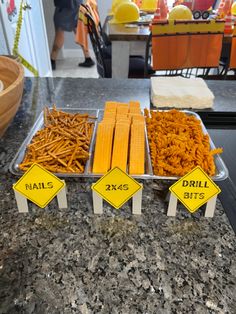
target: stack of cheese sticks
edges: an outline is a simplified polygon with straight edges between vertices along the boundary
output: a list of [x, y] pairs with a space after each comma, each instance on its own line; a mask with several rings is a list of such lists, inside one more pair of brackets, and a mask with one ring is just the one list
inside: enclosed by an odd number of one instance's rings
[[103, 174], [115, 167], [118, 167], [125, 172], [127, 172], [132, 175], [140, 175], [144, 174], [145, 160], [145, 117], [141, 114], [140, 103], [136, 101], [131, 101], [128, 103], [123, 103], [108, 101], [105, 105], [103, 120], [98, 125], [93, 164], [93, 168], [92, 170], [94, 174]]

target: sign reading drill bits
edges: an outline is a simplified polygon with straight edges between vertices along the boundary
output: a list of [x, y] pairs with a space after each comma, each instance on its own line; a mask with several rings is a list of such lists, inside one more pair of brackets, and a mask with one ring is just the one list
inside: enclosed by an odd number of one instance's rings
[[175, 183], [169, 189], [183, 204], [192, 214], [200, 207], [206, 203], [212, 198], [216, 197], [221, 191], [220, 189], [202, 169], [202, 168], [198, 166], [195, 168]]

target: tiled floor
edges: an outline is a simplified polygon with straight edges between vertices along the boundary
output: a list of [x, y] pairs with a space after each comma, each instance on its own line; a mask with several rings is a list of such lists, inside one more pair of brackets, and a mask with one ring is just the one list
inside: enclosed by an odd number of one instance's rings
[[82, 58], [69, 58], [61, 60], [57, 60], [56, 65], [56, 69], [57, 70], [53, 71], [53, 76], [56, 77], [73, 77], [92, 78], [98, 78], [98, 74], [97, 72], [96, 65], [95, 65], [90, 68], [86, 68], [80, 67], [79, 68], [78, 63], [82, 62], [85, 60]]

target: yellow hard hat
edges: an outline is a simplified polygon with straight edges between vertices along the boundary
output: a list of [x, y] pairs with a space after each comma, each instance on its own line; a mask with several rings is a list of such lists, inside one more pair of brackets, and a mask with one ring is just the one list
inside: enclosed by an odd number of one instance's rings
[[135, 22], [139, 20], [139, 9], [135, 3], [129, 1], [125, 1], [125, 2], [120, 3], [116, 8], [113, 19], [111, 21], [112, 24], [120, 24], [124, 23]]
[[129, 2], [132, 0], [113, 0], [112, 3], [112, 5], [110, 13], [112, 15], [114, 15], [117, 7], [118, 5], [124, 2]]
[[172, 9], [169, 13], [169, 15], [168, 19], [171, 20], [192, 20], [193, 18], [191, 10], [186, 6], [184, 5], [178, 5], [173, 8]]
[[142, 0], [141, 8], [140, 9], [144, 11], [155, 11], [157, 8], [157, 0]]
[[236, 2], [234, 2], [231, 7], [231, 13], [232, 15], [236, 15]]

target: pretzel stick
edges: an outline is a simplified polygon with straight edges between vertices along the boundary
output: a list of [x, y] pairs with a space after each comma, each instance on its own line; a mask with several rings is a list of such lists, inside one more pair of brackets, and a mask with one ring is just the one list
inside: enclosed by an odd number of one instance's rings
[[78, 141], [73, 152], [69, 161], [67, 165], [68, 169], [71, 165], [73, 160], [74, 159], [79, 146], [79, 142]]
[[50, 112], [48, 108], [45, 108], [43, 113], [45, 128], [41, 130], [37, 131], [31, 142], [27, 147], [27, 151], [22, 163], [18, 167], [25, 171], [35, 162], [37, 162], [50, 171], [67, 173], [68, 172], [83, 172], [86, 160], [89, 158], [89, 147], [93, 129], [94, 122], [87, 120], [90, 119], [95, 119], [95, 117], [84, 114], [72, 114], [57, 110], [55, 104]]

